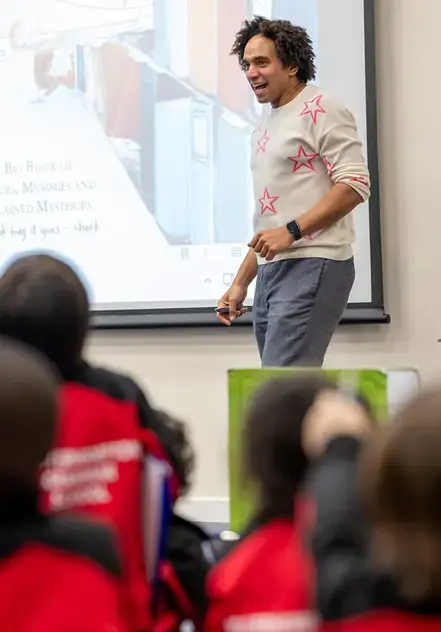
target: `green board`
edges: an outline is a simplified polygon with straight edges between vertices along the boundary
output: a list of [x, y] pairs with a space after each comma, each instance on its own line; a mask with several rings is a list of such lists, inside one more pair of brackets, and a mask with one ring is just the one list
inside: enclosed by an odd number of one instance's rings
[[[229, 371], [228, 377], [229, 397], [229, 474], [230, 508], [230, 528], [239, 532], [244, 526], [249, 518], [252, 510], [252, 500], [250, 491], [243, 489], [241, 471], [241, 434], [242, 423], [248, 400], [253, 393], [265, 380], [279, 376], [286, 377], [287, 373], [295, 373], [296, 369], [241, 369]], [[387, 413], [387, 388], [388, 376], [387, 371], [369, 370], [321, 370], [332, 380], [364, 397], [370, 404], [379, 420], [385, 418]]]

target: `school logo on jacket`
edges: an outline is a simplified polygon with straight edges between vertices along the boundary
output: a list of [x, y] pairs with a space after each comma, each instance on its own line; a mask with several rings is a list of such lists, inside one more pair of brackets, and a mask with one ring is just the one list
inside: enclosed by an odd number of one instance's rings
[[74, 448], [58, 448], [49, 454], [44, 464], [40, 481], [42, 489], [49, 494], [48, 500], [50, 511], [66, 510], [79, 505], [102, 505], [112, 502], [112, 497], [110, 485], [117, 483], [120, 475], [119, 470], [121, 464], [140, 461], [143, 453], [141, 443], [135, 440], [121, 440]]

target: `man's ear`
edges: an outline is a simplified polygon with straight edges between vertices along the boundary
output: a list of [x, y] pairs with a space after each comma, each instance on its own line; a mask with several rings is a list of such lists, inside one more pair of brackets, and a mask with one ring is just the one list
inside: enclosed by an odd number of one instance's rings
[[289, 75], [293, 77], [297, 75], [298, 71], [298, 67], [297, 66], [293, 67], [295, 66], [289, 68]]

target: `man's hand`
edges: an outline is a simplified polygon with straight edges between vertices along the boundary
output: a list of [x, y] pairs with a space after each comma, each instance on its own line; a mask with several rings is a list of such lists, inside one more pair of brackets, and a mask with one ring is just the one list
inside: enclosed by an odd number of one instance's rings
[[369, 433], [372, 429], [373, 423], [368, 414], [361, 404], [337, 391], [333, 390], [326, 390], [320, 393], [306, 415], [302, 426], [302, 443], [305, 454], [311, 459], [319, 458], [323, 455], [329, 442], [338, 436], [359, 436]]
[[257, 233], [249, 243], [248, 246], [258, 253], [268, 261], [270, 261], [279, 253], [289, 248], [294, 243], [294, 238], [285, 226], [277, 228], [264, 230]]
[[226, 313], [221, 313], [217, 312], [217, 318], [225, 325], [230, 326], [232, 321], [241, 316], [247, 312], [247, 308], [243, 307], [237, 310], [237, 306], [242, 304], [245, 300], [247, 292], [247, 288], [234, 283], [218, 302], [218, 308], [223, 308], [228, 307], [230, 310]]

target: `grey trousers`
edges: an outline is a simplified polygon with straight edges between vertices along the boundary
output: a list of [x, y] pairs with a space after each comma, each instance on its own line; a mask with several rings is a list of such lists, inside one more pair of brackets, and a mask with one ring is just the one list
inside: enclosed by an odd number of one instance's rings
[[332, 337], [338, 325], [347, 303], [355, 276], [354, 260], [338, 261], [320, 258], [304, 258], [271, 262], [259, 266], [254, 299], [253, 310], [254, 331], [262, 364], [262, 366], [285, 367], [289, 366], [320, 367]]

